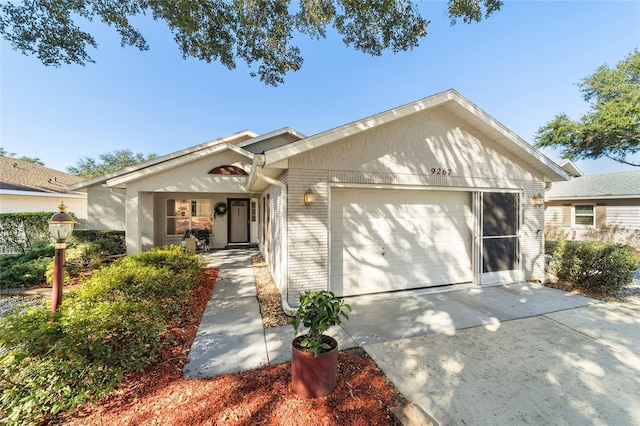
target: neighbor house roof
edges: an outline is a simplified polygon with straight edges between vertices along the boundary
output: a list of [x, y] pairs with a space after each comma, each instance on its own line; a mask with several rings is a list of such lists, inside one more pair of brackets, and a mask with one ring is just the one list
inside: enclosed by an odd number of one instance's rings
[[546, 200], [562, 200], [596, 198], [640, 198], [640, 170], [580, 176], [566, 182], [559, 182], [553, 183], [550, 189], [546, 191], [545, 196]]
[[60, 171], [15, 158], [0, 156], [0, 191], [6, 193], [21, 194], [19, 193], [37, 195], [37, 193], [46, 194], [75, 194], [67, 188], [71, 185], [81, 181], [81, 177], [76, 176]]
[[569, 179], [569, 174], [561, 167], [532, 146], [454, 90], [451, 89], [408, 104], [388, 110], [360, 120], [343, 125], [278, 148], [270, 150], [265, 153], [265, 167], [283, 167], [290, 157], [342, 139], [426, 110], [434, 108], [443, 108], [446, 112], [457, 116], [490, 137], [498, 144], [519, 158], [543, 176], [544, 181], [549, 182]]

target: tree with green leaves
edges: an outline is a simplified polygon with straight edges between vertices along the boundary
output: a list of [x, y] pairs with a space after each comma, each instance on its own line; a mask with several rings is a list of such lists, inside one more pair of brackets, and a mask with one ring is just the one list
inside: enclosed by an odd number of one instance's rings
[[[418, 11], [416, 0], [300, 0], [298, 5], [289, 0], [28, 0], [19, 4], [9, 1], [0, 3], [0, 33], [17, 50], [25, 54], [34, 54], [46, 65], [58, 66], [62, 64], [93, 62], [87, 50], [99, 46], [94, 37], [82, 29], [77, 22], [99, 20], [115, 29], [121, 37], [121, 45], [134, 46], [141, 50], [149, 50], [149, 45], [139, 30], [131, 24], [131, 19], [139, 15], [151, 15], [155, 20], [164, 21], [172, 32], [184, 58], [193, 57], [207, 62], [218, 61], [230, 69], [235, 68], [238, 60], [246, 62], [250, 66], [258, 64], [258, 72], [251, 72], [252, 76], [258, 75], [264, 83], [274, 85], [282, 83], [285, 73], [299, 70], [303, 61], [299, 48], [292, 43], [295, 34], [305, 34], [315, 39], [325, 38], [328, 27], [333, 27], [342, 38], [345, 44], [363, 52], [376, 56], [389, 49], [395, 53], [416, 47], [420, 38], [425, 36], [428, 23]], [[453, 25], [460, 18], [466, 23], [479, 22], [501, 8], [502, 0], [448, 0], [448, 14]]]
[[116, 150], [112, 152], [99, 155], [99, 161], [93, 158], [87, 157], [82, 158], [77, 162], [75, 166], [70, 166], [66, 169], [68, 173], [87, 178], [102, 176], [126, 167], [132, 166], [157, 157], [157, 155], [153, 153], [146, 155], [139, 153], [134, 153], [128, 150]]
[[537, 147], [561, 147], [563, 159], [596, 159], [605, 157], [624, 164], [640, 167], [640, 162], [630, 161], [629, 157], [640, 152], [640, 52], [635, 50], [613, 68], [603, 65], [592, 74], [581, 81], [578, 85], [585, 101], [590, 103], [590, 111], [578, 120], [571, 120], [567, 114], [560, 114], [538, 130], [535, 140]]
[[16, 157], [17, 154], [8, 152], [4, 148], [0, 147], [0, 156], [3, 156], [12, 158], [16, 158], [20, 160], [29, 162], [37, 165], [44, 166], [45, 166], [44, 162], [39, 158], [35, 157], [30, 157], [26, 156]]

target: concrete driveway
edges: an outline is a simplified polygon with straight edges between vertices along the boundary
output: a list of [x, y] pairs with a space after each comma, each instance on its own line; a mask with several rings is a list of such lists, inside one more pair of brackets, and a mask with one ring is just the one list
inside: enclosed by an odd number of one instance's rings
[[[508, 309], [503, 310], [507, 317], [503, 318], [499, 307], [484, 318], [475, 318], [481, 324], [469, 328], [457, 327], [475, 315], [467, 309], [465, 318], [456, 318], [448, 313], [446, 306], [454, 303], [451, 294], [442, 294], [444, 310], [436, 306], [422, 314], [422, 321], [407, 324], [402, 317], [388, 327], [399, 330], [391, 332], [391, 336], [370, 330], [354, 336], [401, 392], [442, 425], [640, 425], [640, 301], [628, 303], [594, 303], [575, 308], [552, 307], [547, 313], [533, 313], [518, 319], [508, 318]], [[521, 311], [528, 302], [521, 298], [510, 310]], [[559, 293], [548, 303], [557, 303], [568, 296]], [[425, 335], [418, 330], [433, 327], [437, 333]], [[359, 329], [359, 324], [348, 324], [346, 328]], [[396, 340], [394, 334], [409, 334]], [[545, 288], [540, 294], [549, 294]]]

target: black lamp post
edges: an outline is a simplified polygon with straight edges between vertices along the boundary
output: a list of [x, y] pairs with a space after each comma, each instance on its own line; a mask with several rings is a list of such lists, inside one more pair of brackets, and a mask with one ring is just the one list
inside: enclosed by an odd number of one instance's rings
[[52, 294], [52, 300], [51, 311], [56, 312], [57, 308], [62, 302], [62, 290], [64, 278], [64, 268], [66, 245], [66, 239], [72, 234], [75, 223], [72, 216], [65, 212], [66, 207], [62, 201], [58, 208], [60, 211], [52, 216], [48, 222], [49, 226], [49, 230], [51, 234], [56, 241], [55, 250], [55, 255], [54, 272]]

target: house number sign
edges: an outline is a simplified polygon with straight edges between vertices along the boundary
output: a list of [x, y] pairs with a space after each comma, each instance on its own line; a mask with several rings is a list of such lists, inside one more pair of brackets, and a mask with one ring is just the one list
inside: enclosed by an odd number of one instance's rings
[[452, 169], [442, 168], [431, 168], [431, 171], [432, 175], [439, 175], [450, 176], [452, 173]]

